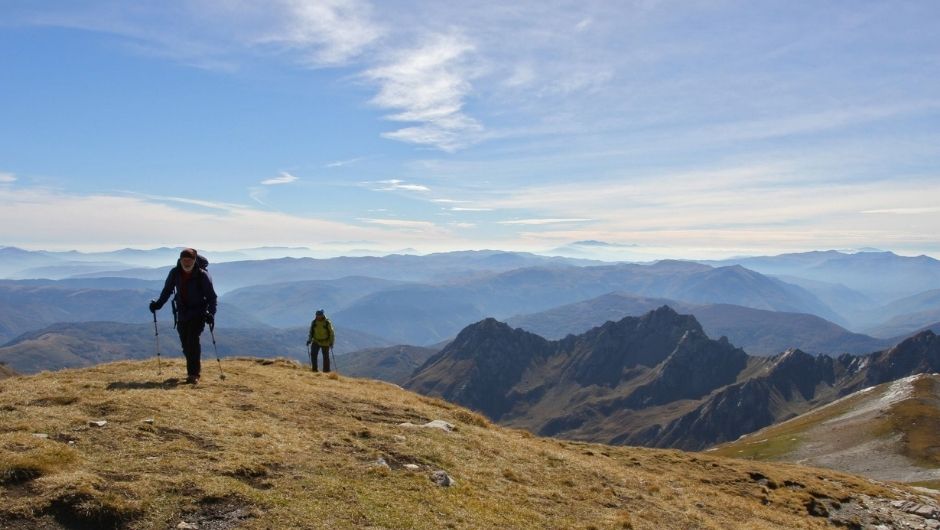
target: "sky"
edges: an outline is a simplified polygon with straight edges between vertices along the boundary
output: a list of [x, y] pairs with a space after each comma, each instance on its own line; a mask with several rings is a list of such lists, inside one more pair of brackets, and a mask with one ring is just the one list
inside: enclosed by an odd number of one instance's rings
[[905, 255], [940, 254], [940, 1], [659, 0], [468, 2], [335, 0], [47, 2], [0, 0], [0, 246], [55, 250], [101, 250], [179, 246], [224, 250], [265, 246], [308, 247], [324, 255], [490, 249], [548, 252], [575, 247], [616, 259], [709, 258], [829, 249], [886, 249]]

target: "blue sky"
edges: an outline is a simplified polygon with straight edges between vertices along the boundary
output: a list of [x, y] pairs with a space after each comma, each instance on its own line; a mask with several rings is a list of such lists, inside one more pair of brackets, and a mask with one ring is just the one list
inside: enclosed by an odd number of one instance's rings
[[96, 250], [182, 245], [218, 250], [263, 246], [305, 246], [329, 256], [368, 248], [381, 253], [410, 247], [422, 252], [486, 248], [543, 251], [581, 240], [607, 241], [610, 258], [709, 257], [823, 249], [875, 248], [940, 257], [940, 9], [940, 2], [774, 1], [461, 2], [275, 1], [266, 2], [158, 1], [43, 2], [0, 0], [0, 244], [27, 248]]

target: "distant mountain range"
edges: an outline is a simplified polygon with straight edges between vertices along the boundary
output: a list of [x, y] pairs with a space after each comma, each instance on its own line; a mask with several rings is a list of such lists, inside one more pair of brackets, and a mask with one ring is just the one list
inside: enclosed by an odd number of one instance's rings
[[[689, 262], [661, 262], [653, 265], [631, 265], [527, 267], [499, 273], [480, 273], [466, 280], [435, 284], [412, 283], [389, 285], [367, 278], [312, 282], [294, 282], [234, 291], [222, 299], [248, 312], [260, 307], [265, 323], [278, 326], [289, 325], [309, 316], [312, 307], [325, 307], [337, 323], [384, 337], [398, 343], [430, 345], [452, 337], [466, 325], [485, 317], [507, 318], [519, 314], [540, 311], [626, 289], [636, 295], [677, 299], [693, 303], [730, 303], [776, 311], [789, 311], [836, 316], [808, 291], [739, 267], [714, 268]], [[339, 309], [331, 312], [331, 303]]]
[[639, 316], [665, 304], [681, 312], [694, 315], [710, 337], [727, 336], [730, 341], [752, 355], [773, 355], [791, 348], [797, 348], [807, 352], [832, 354], [849, 353], [857, 354], [868, 353], [894, 345], [902, 339], [880, 339], [850, 332], [840, 326], [814, 315], [763, 310], [728, 304], [713, 304], [701, 305], [660, 298], [648, 298], [619, 293], [611, 293], [596, 298], [558, 307], [538, 313], [513, 317], [506, 320], [507, 324], [527, 330], [549, 339], [560, 339], [569, 334], [580, 334], [607, 321], [617, 321], [626, 316]]
[[[936, 259], [903, 257], [881, 252], [844, 253], [831, 251], [729, 260], [711, 265], [680, 261], [664, 261], [651, 264], [610, 263], [500, 251], [476, 251], [418, 255], [391, 255], [382, 257], [294, 258], [213, 262], [209, 268], [221, 295], [220, 326], [231, 328], [295, 327], [308, 324], [314, 310], [324, 308], [338, 326], [382, 337], [387, 343], [427, 346], [451, 339], [466, 325], [490, 317], [506, 320], [577, 303], [583, 327], [549, 326], [577, 333], [608, 320], [639, 311], [600, 317], [604, 306], [598, 298], [616, 292], [659, 301], [698, 315], [706, 331], [713, 336], [726, 335], [750, 353], [775, 353], [794, 345], [812, 352], [869, 352], [940, 321], [940, 286], [932, 285]], [[142, 323], [150, 320], [145, 303], [157, 294], [179, 249], [125, 250], [97, 254], [36, 252], [0, 247], [0, 271], [16, 268], [33, 270], [74, 260], [77, 264], [162, 260], [165, 266], [90, 273], [67, 279], [0, 280], [0, 343], [58, 322], [103, 321]], [[886, 289], [856, 290], [863, 283], [921, 289], [917, 294], [895, 299], [876, 293]], [[244, 253], [216, 254], [224, 258], [261, 255], [278, 249], [248, 249]], [[852, 287], [838, 283], [837, 269], [844, 266]], [[577, 244], [585, 248], [609, 247], [602, 242], [588, 241]], [[737, 262], [760, 268], [776, 278], [746, 268]], [[794, 314], [815, 315], [826, 322]]]
[[[127, 283], [128, 288], [103, 287], [90, 280], [71, 280], [55, 281], [0, 281], [0, 344], [26, 332], [36, 330], [58, 322], [106, 321], [128, 323], [141, 323], [151, 321], [152, 316], [148, 309], [149, 300], [157, 297], [162, 286], [149, 283], [150, 289], [140, 288], [137, 280], [124, 280], [114, 283], [121, 284]], [[266, 326], [250, 314], [221, 300], [219, 306], [219, 324], [226, 327], [255, 328]], [[172, 314], [168, 304], [159, 314], [162, 320], [172, 322]], [[90, 282], [86, 287], [80, 285], [86, 282]]]
[[841, 285], [862, 293], [874, 299], [895, 299], [933, 289], [940, 288], [940, 261], [924, 255], [913, 257], [899, 256], [891, 252], [868, 252], [846, 253], [830, 250], [769, 256], [749, 257], [703, 262], [714, 266], [740, 265], [761, 273], [776, 276], [790, 276]]
[[639, 317], [628, 317], [554, 342], [489, 318], [466, 328], [449, 345], [429, 359], [406, 384], [407, 388], [473, 408], [504, 424], [524, 428], [539, 434], [599, 442], [699, 450], [788, 418], [861, 388], [913, 374], [940, 370], [940, 338], [928, 330], [890, 349], [863, 356], [816, 357], [794, 349], [772, 357], [752, 357], [726, 340], [711, 340], [694, 317], [663, 307]]
[[[152, 358], [156, 356], [156, 345], [153, 325], [112, 322], [73, 322], [56, 324], [22, 335], [0, 347], [0, 362], [19, 373], [26, 374], [47, 370], [81, 367], [120, 360]], [[285, 357], [308, 363], [309, 359], [305, 343], [308, 330], [306, 326], [286, 329], [265, 328], [261, 329], [226, 328], [218, 327], [215, 332], [219, 356], [236, 356]], [[336, 355], [378, 346], [389, 346], [388, 341], [354, 330], [337, 328]], [[178, 358], [182, 355], [178, 336], [171, 324], [161, 323], [158, 329], [161, 356]], [[206, 329], [201, 340], [204, 363], [212, 360], [214, 353], [210, 333]]]
[[[288, 258], [212, 263], [209, 267], [217, 289], [221, 294], [243, 287], [289, 281], [332, 280], [353, 276], [359, 276], [399, 281], [424, 282], [445, 282], [473, 276], [480, 272], [491, 273], [535, 266], [547, 267], [596, 265], [604, 262], [566, 258], [541, 256], [529, 253], [482, 250], [441, 253], [420, 256], [400, 254], [383, 256], [341, 257], [324, 259], [306, 258]], [[177, 261], [175, 257], [167, 261], [165, 267], [116, 270], [78, 275], [78, 277], [110, 276], [149, 279], [164, 279], [169, 268]], [[212, 254], [205, 254], [212, 262]]]

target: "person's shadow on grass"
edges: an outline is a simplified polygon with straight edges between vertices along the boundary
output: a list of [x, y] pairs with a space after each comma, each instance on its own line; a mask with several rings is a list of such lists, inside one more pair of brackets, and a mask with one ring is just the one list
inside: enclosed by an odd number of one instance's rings
[[153, 381], [148, 381], [144, 382], [138, 381], [130, 381], [126, 382], [120, 381], [112, 382], [107, 385], [107, 390], [131, 390], [154, 389], [166, 389], [178, 387], [180, 383], [180, 378], [170, 378], [161, 382]]

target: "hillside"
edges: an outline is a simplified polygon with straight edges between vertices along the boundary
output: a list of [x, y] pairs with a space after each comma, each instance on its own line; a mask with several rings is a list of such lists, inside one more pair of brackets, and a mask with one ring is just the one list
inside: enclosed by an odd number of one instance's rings
[[17, 375], [16, 372], [4, 364], [0, 364], [0, 379], [1, 379]]
[[425, 363], [429, 357], [436, 353], [440, 349], [403, 345], [390, 346], [392, 347], [372, 348], [352, 352], [345, 355], [340, 359], [342, 374], [354, 377], [361, 377], [381, 380], [397, 384], [404, 384], [418, 367]]
[[[492, 425], [477, 415], [447, 403], [406, 392], [385, 383], [314, 374], [289, 361], [226, 360], [226, 380], [208, 378], [197, 387], [179, 385], [177, 380], [155, 381], [150, 360], [0, 380], [0, 528], [368, 528], [703, 528], [794, 529], [905, 524], [918, 529], [933, 521], [911, 511], [934, 517], [940, 510], [937, 497], [830, 471], [661, 450], [612, 447], [539, 438]], [[455, 430], [402, 426], [435, 420], [450, 422]], [[183, 364], [175, 360], [169, 371], [183, 374]]]
[[710, 337], [727, 336], [730, 341], [752, 355], [773, 355], [790, 348], [797, 348], [810, 353], [840, 354], [845, 353], [862, 354], [886, 348], [898, 342], [887, 339], [880, 339], [851, 332], [836, 324], [814, 315], [757, 309], [731, 304], [695, 304], [659, 298], [650, 298], [621, 293], [611, 293], [598, 297], [532, 314], [516, 316], [505, 321], [511, 326], [520, 327], [549, 339], [559, 339], [569, 334], [580, 334], [607, 321], [616, 321], [628, 316], [638, 316], [666, 304], [679, 311], [695, 316]]
[[814, 356], [795, 349], [770, 357], [750, 356], [725, 339], [709, 339], [696, 319], [665, 306], [639, 317], [627, 317], [554, 342], [489, 318], [466, 328], [449, 344], [417, 370], [405, 387], [472, 408], [507, 426], [523, 428], [538, 434], [595, 442], [698, 450], [724, 442], [802, 413], [865, 387], [916, 374], [940, 371], [940, 337], [927, 330], [891, 348], [863, 356]]
[[[0, 360], [18, 372], [26, 374], [47, 370], [81, 367], [121, 360], [150, 358], [155, 355], [156, 343], [152, 324], [131, 324], [112, 322], [73, 322], [55, 324], [20, 336], [0, 348]], [[221, 357], [254, 354], [269, 357], [281, 356], [309, 362], [305, 342], [309, 328], [305, 326], [285, 329], [266, 328], [250, 329], [218, 327], [215, 331], [218, 352]], [[371, 347], [389, 345], [385, 340], [357, 331], [336, 327], [337, 340], [334, 353], [338, 355]], [[178, 335], [171, 323], [161, 322], [159, 326], [160, 351], [163, 358], [177, 358], [182, 355]], [[206, 329], [201, 340], [204, 361], [215, 356], [210, 333]]]
[[919, 374], [858, 391], [839, 400], [787, 421], [761, 430], [714, 449], [712, 454], [762, 460], [785, 461], [852, 472], [881, 480], [909, 482], [940, 489], [940, 435], [936, 427], [940, 418], [940, 374]]

